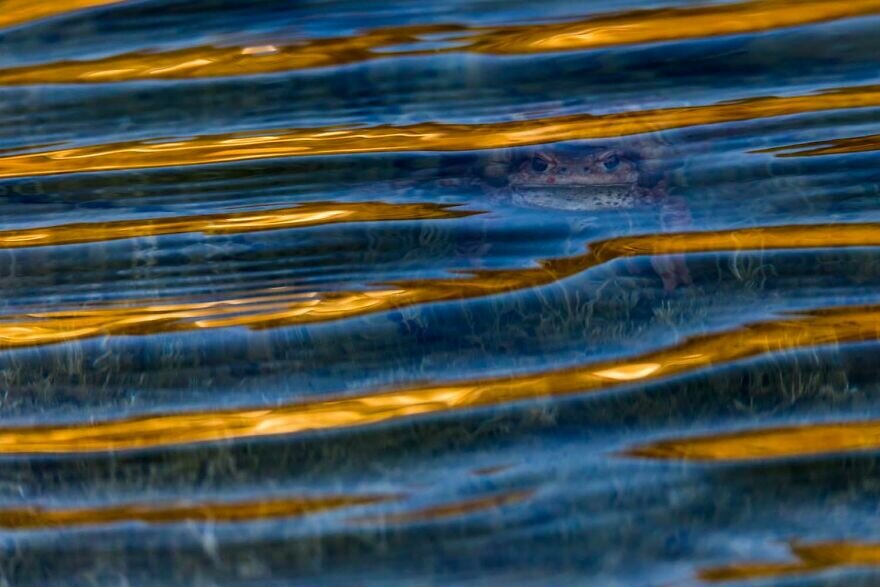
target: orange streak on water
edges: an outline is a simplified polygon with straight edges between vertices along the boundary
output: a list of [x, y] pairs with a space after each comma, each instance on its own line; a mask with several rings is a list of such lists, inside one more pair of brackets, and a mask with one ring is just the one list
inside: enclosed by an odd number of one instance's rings
[[490, 476], [507, 471], [515, 466], [514, 464], [501, 464], [499, 465], [495, 465], [473, 469], [470, 473], [476, 476]]
[[30, 22], [68, 13], [81, 10], [121, 3], [126, 0], [3, 0], [0, 4], [0, 28], [16, 26]]
[[[456, 52], [507, 55], [584, 50], [618, 46], [675, 41], [760, 32], [880, 13], [880, 0], [849, 0], [845, 2], [829, 2], [825, 0], [754, 0], [705, 6], [683, 7], [605, 14], [568, 22], [472, 27], [454, 24], [414, 25], [374, 29], [353, 36], [241, 47], [198, 47], [155, 53], [140, 52], [112, 56], [94, 60], [51, 63], [0, 70], [0, 84], [57, 83], [100, 83], [150, 79], [186, 79], [263, 74], [356, 63], [374, 59]], [[418, 48], [420, 43], [444, 38], [451, 46]], [[91, 0], [93, 4], [108, 3], [113, 0]]]
[[597, 258], [605, 260], [631, 256], [755, 250], [863, 247], [880, 246], [880, 223], [850, 223], [838, 224], [792, 225], [725, 230], [649, 235], [613, 238], [591, 245], [590, 249]]
[[451, 206], [428, 203], [404, 204], [393, 204], [378, 202], [339, 203], [331, 202], [312, 202], [286, 208], [248, 211], [231, 213], [116, 221], [96, 223], [80, 223], [0, 231], [0, 249], [79, 244], [133, 238], [199, 232], [210, 235], [228, 234], [309, 227], [330, 224], [375, 221], [395, 221], [462, 218], [478, 212], [453, 210]]
[[330, 127], [326, 128], [277, 130], [270, 134], [242, 133], [201, 136], [176, 140], [138, 141], [69, 148], [0, 157], [0, 178], [192, 165], [297, 156], [353, 154], [375, 152], [426, 151], [453, 151], [513, 147], [579, 139], [609, 138], [684, 127], [750, 120], [831, 110], [880, 106], [880, 85], [829, 90], [818, 94], [782, 97], [759, 97], [707, 105], [658, 109], [600, 115], [576, 115], [529, 120], [481, 124], [452, 124], [426, 123], [400, 127], [382, 126], [359, 128]]
[[[660, 441], [637, 447], [627, 452], [632, 456], [662, 459], [672, 459], [706, 461], [730, 461], [811, 456], [842, 452], [880, 450], [880, 421], [855, 421], [853, 422], [809, 424], [794, 426], [785, 426], [714, 435]], [[862, 337], [852, 336], [841, 339], [851, 341], [874, 340], [878, 337], [867, 335], [880, 324], [875, 317], [852, 316], [850, 320], [866, 320], [865, 324], [854, 326], [851, 330], [869, 333]]]
[[[829, 344], [880, 340], [880, 306], [825, 308], [751, 324], [728, 331], [693, 337], [659, 350], [627, 358], [579, 365], [565, 369], [512, 376], [480, 379], [343, 397], [335, 397], [277, 406], [156, 415], [73, 425], [44, 425], [0, 429], [0, 454], [69, 453], [136, 449], [347, 428], [428, 415], [499, 405], [524, 400], [602, 391], [637, 382], [648, 382], [780, 351]], [[767, 446], [787, 446], [789, 451], [822, 452], [834, 447], [880, 447], [880, 424], [868, 423], [854, 436], [859, 427], [843, 425], [817, 436], [795, 433], [795, 442], [766, 442], [760, 439], [757, 444], [708, 439], [702, 451], [700, 441], [683, 444], [700, 457], [728, 453], [714, 449], [715, 445], [743, 451], [742, 447], [758, 446], [764, 456]], [[642, 456], [681, 456], [676, 444], [666, 451], [661, 444], [637, 449], [630, 453]]]
[[361, 516], [352, 520], [359, 522], [373, 522], [399, 524], [410, 523], [429, 522], [434, 520], [460, 516], [502, 507], [527, 500], [535, 494], [534, 490], [522, 490], [469, 499], [447, 504], [437, 505], [405, 512], [380, 515]]
[[469, 49], [482, 52], [515, 54], [534, 52], [579, 50], [626, 45], [674, 41], [759, 32], [875, 14], [880, 12], [880, 2], [873, 0], [861, 0], [846, 2], [828, 2], [824, 0], [753, 0], [712, 5], [635, 11], [601, 16], [577, 22], [514, 26], [483, 31]]
[[777, 153], [777, 157], [805, 157], [829, 155], [836, 155], [867, 152], [880, 150], [880, 134], [804, 143], [758, 150], [752, 152], [759, 153]]
[[839, 541], [804, 544], [796, 543], [791, 545], [792, 554], [798, 559], [792, 562], [784, 562], [744, 563], [707, 568], [700, 571], [697, 576], [702, 580], [710, 582], [740, 581], [819, 572], [835, 568], [858, 567], [875, 567], [880, 565], [880, 544]]
[[[584, 254], [541, 261], [538, 267], [468, 271], [460, 277], [403, 281], [380, 284], [374, 290], [277, 294], [273, 296], [250, 296], [216, 301], [92, 306], [82, 309], [0, 316], [0, 347], [11, 348], [45, 345], [109, 335], [143, 335], [234, 327], [258, 329], [307, 324], [343, 319], [429, 303], [479, 298], [551, 284], [616, 259], [634, 256], [775, 249], [832, 248], [880, 246], [880, 223], [800, 225], [718, 231], [646, 235], [614, 238], [592, 244]], [[598, 373], [603, 379], [621, 382], [642, 379], [662, 371], [653, 361], [612, 366]]]
[[353, 316], [394, 307], [393, 300], [402, 293], [393, 289], [361, 292], [327, 294], [322, 297], [315, 293], [291, 294], [267, 297], [262, 296], [203, 302], [168, 303], [130, 307], [123, 306], [93, 307], [80, 310], [36, 313], [6, 317], [0, 324], [0, 345], [7, 348], [39, 346], [106, 335], [142, 335], [236, 326], [247, 326], [254, 328], [319, 322]]
[[418, 43], [422, 34], [435, 34], [468, 29], [456, 26], [413, 26], [376, 30], [346, 38], [327, 38], [304, 41], [288, 45], [267, 45], [236, 47], [222, 47], [202, 46], [162, 52], [136, 52], [110, 56], [93, 60], [55, 62], [0, 70], [0, 85], [52, 83], [102, 83], [152, 79], [194, 79], [214, 77], [266, 74], [361, 62], [379, 57], [401, 55], [376, 53], [374, 49], [402, 44]]
[[394, 495], [380, 494], [376, 495], [353, 495], [276, 498], [253, 501], [217, 501], [161, 503], [143, 503], [63, 509], [54, 509], [35, 506], [16, 508], [0, 509], [0, 528], [18, 530], [33, 530], [51, 528], [63, 528], [137, 522], [152, 524], [162, 524], [192, 521], [199, 522], [243, 522], [277, 518], [302, 516], [334, 509], [387, 502], [398, 498]]

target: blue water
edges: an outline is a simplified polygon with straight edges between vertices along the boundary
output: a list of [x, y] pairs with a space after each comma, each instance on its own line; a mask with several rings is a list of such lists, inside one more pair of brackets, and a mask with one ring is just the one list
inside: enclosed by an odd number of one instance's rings
[[[612, 2], [164, 0], [48, 1], [0, 7], [0, 585], [702, 585], [872, 585], [880, 580], [878, 513], [880, 287], [880, 4], [784, 1], [726, 2], [618, 0]], [[529, 204], [516, 194], [517, 174], [564, 177], [561, 162], [535, 172], [533, 157], [561, 154], [584, 164], [585, 182], [633, 163], [635, 179], [611, 182], [640, 198], [638, 205], [574, 210]], [[595, 154], [620, 153], [624, 163], [590, 169]]]

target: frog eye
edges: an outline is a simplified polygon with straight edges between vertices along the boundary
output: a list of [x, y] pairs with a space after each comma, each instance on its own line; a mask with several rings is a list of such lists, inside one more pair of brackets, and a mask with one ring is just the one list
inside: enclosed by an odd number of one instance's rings
[[616, 155], [612, 155], [602, 162], [605, 168], [605, 169], [610, 171], [616, 169], [620, 163], [620, 157]]
[[533, 158], [531, 165], [532, 170], [536, 172], [542, 173], [548, 169], [549, 163], [541, 157], [537, 156]]

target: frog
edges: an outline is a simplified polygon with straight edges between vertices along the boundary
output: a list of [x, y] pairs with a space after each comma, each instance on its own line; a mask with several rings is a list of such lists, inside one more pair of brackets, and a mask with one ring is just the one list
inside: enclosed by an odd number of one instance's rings
[[[664, 232], [682, 232], [690, 226], [691, 216], [685, 198], [670, 195], [667, 182], [660, 173], [643, 164], [641, 154], [637, 148], [624, 148], [617, 146], [581, 146], [542, 146], [497, 157], [484, 167], [482, 180], [486, 192], [491, 199], [503, 201], [517, 207], [551, 210], [569, 213], [575, 216], [579, 213], [612, 210], [648, 209], [657, 211], [659, 223]], [[692, 279], [681, 254], [651, 257], [651, 265], [662, 281], [665, 291], [674, 291], [680, 287], [692, 285]]]
[[612, 149], [596, 149], [573, 151], [545, 148], [529, 152], [513, 164], [507, 176], [506, 192], [513, 204], [519, 206], [583, 212], [619, 209], [632, 209], [644, 204], [650, 204], [656, 199], [657, 191], [639, 186], [640, 172], [636, 157], [623, 151]]

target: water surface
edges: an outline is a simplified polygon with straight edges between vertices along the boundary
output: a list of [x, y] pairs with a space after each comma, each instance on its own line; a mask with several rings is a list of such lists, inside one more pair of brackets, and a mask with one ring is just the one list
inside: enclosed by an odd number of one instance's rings
[[[880, 381], [875, 361], [880, 335], [880, 38], [880, 0], [618, 0], [614, 2], [159, 0], [0, 0], [0, 583], [12, 585], [872, 585], [880, 578], [880, 541], [876, 501], [880, 484]], [[556, 152], [571, 158], [618, 151], [637, 160], [643, 206], [578, 211], [523, 205], [510, 188], [535, 155]]]

